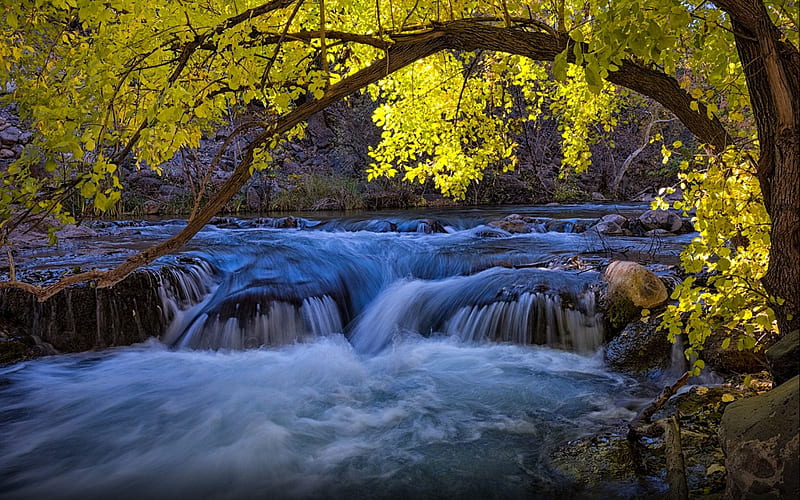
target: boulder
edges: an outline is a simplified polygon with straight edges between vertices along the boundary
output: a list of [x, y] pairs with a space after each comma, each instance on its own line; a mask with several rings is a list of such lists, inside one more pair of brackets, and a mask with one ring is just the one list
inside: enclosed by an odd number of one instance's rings
[[800, 498], [800, 470], [798, 457], [800, 440], [799, 426], [800, 418], [800, 377], [796, 376], [767, 393], [737, 401], [727, 406], [722, 419], [719, 432], [721, 444], [725, 454], [725, 464], [727, 471], [726, 498], [774, 498], [779, 499]]
[[683, 225], [683, 219], [675, 212], [668, 210], [649, 210], [640, 215], [639, 219], [647, 230], [662, 229], [674, 233], [679, 231]]
[[489, 225], [513, 234], [522, 233], [530, 233], [531, 229], [522, 217], [517, 214], [512, 214], [501, 220], [489, 222], [488, 225]]
[[659, 319], [652, 315], [645, 321], [637, 320], [630, 323], [615, 337], [604, 346], [604, 357], [608, 365], [614, 370], [635, 375], [655, 375], [662, 370], [668, 368], [671, 363], [673, 344], [668, 340], [666, 332], [658, 331]]
[[14, 126], [11, 126], [6, 128], [0, 132], [0, 141], [6, 144], [13, 144], [18, 142], [23, 132], [18, 128]]
[[82, 225], [78, 226], [69, 224], [57, 231], [57, 237], [64, 239], [70, 239], [93, 238], [97, 237], [97, 232], [89, 227]]
[[605, 197], [602, 193], [598, 192], [591, 192], [591, 197], [593, 201], [606, 201]]
[[606, 235], [620, 235], [625, 233], [624, 227], [628, 220], [623, 216], [616, 214], [607, 214], [599, 219], [595, 225], [591, 228], [599, 234]]
[[158, 215], [161, 209], [160, 205], [157, 201], [153, 200], [146, 200], [142, 205], [142, 210], [145, 215]]
[[781, 384], [792, 378], [797, 376], [800, 371], [800, 330], [795, 330], [783, 336], [783, 337], [766, 351], [766, 356], [770, 372], [773, 378], [775, 384]]
[[637, 317], [641, 309], [651, 309], [661, 305], [669, 298], [665, 285], [656, 275], [640, 264], [628, 261], [614, 261], [608, 266], [603, 275], [603, 279], [609, 284], [604, 299], [607, 316], [612, 325], [618, 328]]
[[767, 367], [767, 363], [764, 351], [755, 352], [747, 349], [743, 350], [738, 349], [735, 340], [727, 348], [723, 348], [723, 343], [728, 334], [713, 333], [706, 339], [701, 355], [708, 367], [720, 374], [754, 373], [762, 371]]

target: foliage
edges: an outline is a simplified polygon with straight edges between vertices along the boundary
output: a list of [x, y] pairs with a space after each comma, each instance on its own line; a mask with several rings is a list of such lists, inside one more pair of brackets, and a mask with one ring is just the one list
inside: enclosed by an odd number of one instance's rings
[[[759, 192], [757, 181], [747, 169], [746, 160], [731, 150], [723, 155], [706, 159], [704, 167], [684, 165], [684, 171], [680, 175], [685, 193], [683, 201], [674, 202], [674, 207], [694, 214], [693, 221], [699, 233], [681, 254], [682, 265], [691, 275], [675, 288], [672, 297], [676, 302], [668, 307], [664, 315], [662, 326], [673, 341], [681, 332], [687, 335], [690, 344], [686, 353], [689, 358], [701, 349], [706, 338], [715, 332], [732, 332], [723, 342], [723, 349], [732, 344], [740, 350], [758, 348], [760, 340], [778, 332], [771, 304], [776, 298], [768, 296], [760, 282], [767, 269], [769, 242], [769, 219]], [[697, 361], [695, 369], [703, 368], [703, 361]], [[665, 208], [664, 202], [658, 202], [661, 208]]]

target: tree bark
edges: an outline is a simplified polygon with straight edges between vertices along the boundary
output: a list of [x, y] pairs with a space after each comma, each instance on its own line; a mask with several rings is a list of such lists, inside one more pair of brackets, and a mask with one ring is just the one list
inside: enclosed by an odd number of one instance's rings
[[788, 42], [782, 40], [782, 35], [770, 18], [763, 2], [756, 0], [716, 0], [716, 4], [730, 14], [737, 51], [744, 70], [759, 136], [760, 156], [756, 164], [756, 170], [767, 211], [771, 219], [770, 253], [768, 270], [762, 281], [766, 291], [778, 300], [771, 304], [776, 314], [779, 331], [784, 334], [800, 327], [800, 126], [800, 52]]

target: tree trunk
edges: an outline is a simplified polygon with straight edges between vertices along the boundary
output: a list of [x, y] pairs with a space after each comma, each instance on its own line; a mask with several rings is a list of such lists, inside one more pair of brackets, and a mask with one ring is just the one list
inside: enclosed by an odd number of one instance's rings
[[767, 211], [771, 219], [771, 239], [768, 271], [762, 280], [765, 290], [777, 300], [772, 304], [781, 334], [800, 328], [800, 126], [800, 52], [788, 42], [782, 41], [781, 33], [771, 20], [763, 3], [758, 0], [718, 0], [714, 3], [730, 14], [737, 49], [745, 75], [758, 130], [760, 154], [756, 169]]

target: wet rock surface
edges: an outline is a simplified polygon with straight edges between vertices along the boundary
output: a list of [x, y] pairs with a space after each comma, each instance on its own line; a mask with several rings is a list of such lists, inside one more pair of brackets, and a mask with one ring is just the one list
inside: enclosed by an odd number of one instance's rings
[[625, 326], [621, 332], [604, 346], [604, 358], [609, 366], [615, 370], [626, 373], [645, 376], [655, 376], [670, 366], [673, 348], [673, 344], [668, 341], [666, 333], [658, 330], [660, 320], [654, 316], [651, 316], [644, 321], [640, 320], [634, 321]]
[[[38, 302], [34, 296], [24, 291], [13, 289], [0, 289], [0, 325], [16, 325], [16, 341], [31, 347], [45, 344], [60, 352], [77, 352], [132, 344], [144, 341], [150, 337], [160, 335], [164, 323], [157, 290], [158, 277], [155, 272], [141, 269], [110, 289], [98, 289], [88, 283], [73, 286], [57, 294], [45, 302]], [[25, 358], [27, 354], [23, 353], [17, 359]], [[10, 355], [6, 362], [15, 361]], [[43, 353], [50, 354], [45, 346]]]

